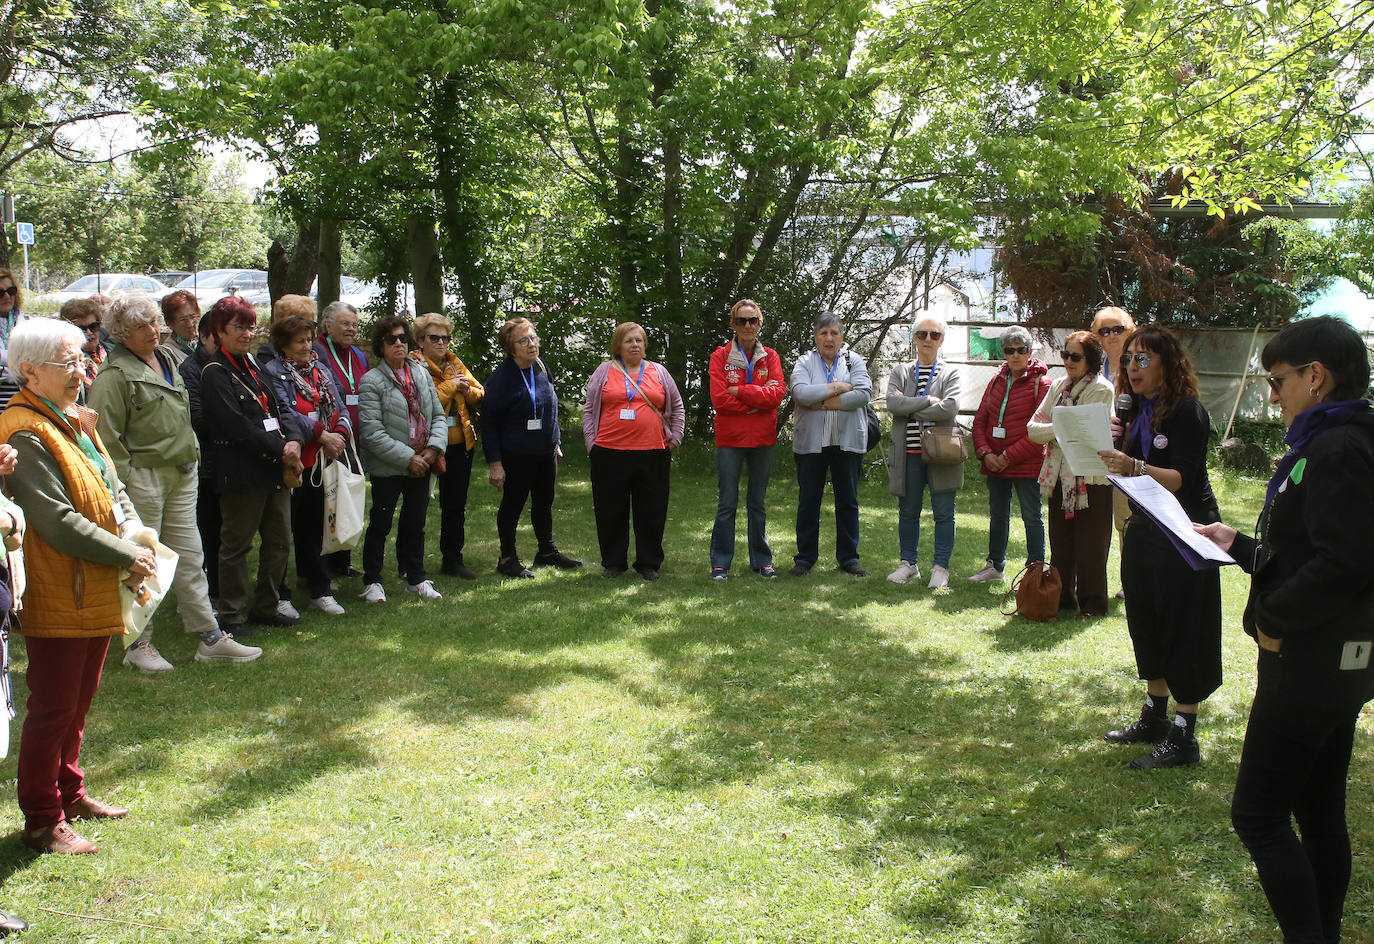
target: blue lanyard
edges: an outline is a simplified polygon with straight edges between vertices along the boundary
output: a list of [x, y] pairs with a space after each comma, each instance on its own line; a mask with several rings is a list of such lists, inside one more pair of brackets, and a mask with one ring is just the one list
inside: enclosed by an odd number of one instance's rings
[[633, 389], [627, 372], [624, 368], [624, 364], [621, 360], [621, 370], [627, 397], [627, 404], [632, 401], [633, 397], [639, 390], [644, 374], [646, 363], [642, 360], [638, 377], [634, 384]]
[[535, 375], [532, 364], [528, 369], [530, 378], [526, 381], [524, 369], [520, 371], [521, 377], [529, 395], [535, 417], [538, 415], [537, 408], [537, 400]]
[[[918, 391], [918, 395], [925, 396], [937, 375], [940, 368], [940, 363], [937, 359], [931, 366], [930, 373]], [[916, 361], [917, 374], [919, 375], [921, 368], [919, 361]]]
[[828, 383], [833, 382], [833, 378], [839, 362], [839, 356], [838, 352], [835, 359], [828, 369], [826, 368], [824, 358], [818, 351], [818, 356], [821, 359], [823, 371], [824, 372]]
[[741, 345], [736, 340], [736, 345], [745, 361], [746, 369], [746, 384], [752, 384], [752, 379], [754, 371], [755, 362], [749, 355], [745, 353]]

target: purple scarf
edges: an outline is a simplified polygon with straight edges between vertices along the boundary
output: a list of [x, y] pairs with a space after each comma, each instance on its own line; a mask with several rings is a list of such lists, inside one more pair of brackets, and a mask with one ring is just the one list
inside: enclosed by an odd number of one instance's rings
[[1125, 451], [1131, 453], [1130, 444], [1135, 444], [1138, 448], [1135, 456], [1148, 461], [1153, 441], [1153, 432], [1152, 427], [1154, 411], [1159, 400], [1158, 396], [1151, 398], [1137, 395], [1138, 413], [1132, 421], [1130, 427], [1129, 442]]
[[1292, 472], [1298, 461], [1304, 448], [1322, 431], [1349, 423], [1359, 413], [1367, 412], [1371, 406], [1369, 401], [1360, 399], [1345, 401], [1323, 402], [1310, 407], [1295, 418], [1284, 438], [1284, 442], [1291, 448], [1280, 460], [1273, 476], [1266, 487], [1266, 508], [1274, 498], [1282, 484]]

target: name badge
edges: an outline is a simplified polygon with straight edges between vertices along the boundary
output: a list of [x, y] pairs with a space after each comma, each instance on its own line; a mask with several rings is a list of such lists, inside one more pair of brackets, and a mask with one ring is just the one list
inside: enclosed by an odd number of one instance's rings
[[119, 502], [115, 502], [112, 506], [112, 512], [114, 521], [117, 526], [122, 526], [127, 518], [124, 510]]
[[308, 421], [312, 424], [319, 422], [319, 416], [318, 412], [310, 412], [305, 415]]
[[280, 428], [279, 420], [275, 417], [269, 416], [263, 420], [263, 424], [266, 431], [278, 431]]
[[1002, 427], [994, 427], [991, 434], [994, 439], [1005, 439], [1008, 431]]
[[637, 410], [629, 408], [622, 408], [619, 412], [619, 418], [622, 420], [626, 420], [631, 421], [635, 420]]
[[354, 407], [359, 405], [359, 395], [355, 394], [347, 394], [345, 397], [345, 405], [347, 406]]
[[1371, 650], [1374, 646], [1374, 642], [1368, 641], [1348, 641], [1344, 643], [1340, 665], [1340, 670], [1347, 671], [1356, 671], [1368, 668], [1370, 661]]
[[537, 418], [527, 420], [527, 431], [537, 431], [542, 429], [542, 419]]
[[447, 427], [452, 428], [456, 427], [456, 423], [457, 417], [451, 415], [446, 417], [446, 423]]

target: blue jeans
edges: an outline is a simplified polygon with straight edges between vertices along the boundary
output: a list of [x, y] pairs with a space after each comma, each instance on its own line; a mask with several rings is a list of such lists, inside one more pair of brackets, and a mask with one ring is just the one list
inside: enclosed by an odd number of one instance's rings
[[1045, 560], [1045, 535], [1041, 509], [1041, 496], [1038, 481], [1033, 478], [997, 478], [989, 476], [987, 480], [989, 495], [989, 545], [987, 560], [999, 570], [1005, 570], [1010, 524], [1011, 498], [1014, 489], [1017, 496], [1026, 536], [1027, 563]]
[[797, 552], [794, 558], [795, 563], [814, 566], [818, 559], [819, 521], [821, 502], [828, 472], [832, 480], [836, 528], [836, 560], [841, 566], [858, 561], [859, 529], [859, 514], [857, 490], [862, 454], [848, 452], [837, 446], [826, 446], [819, 454], [794, 454], [799, 492], [796, 525]]
[[[928, 465], [917, 456], [907, 455], [905, 465], [905, 495], [899, 498], [899, 512], [898, 531], [901, 561], [918, 563], [920, 528], [924, 494], [929, 484]], [[931, 493], [931, 503], [935, 526], [933, 564], [948, 569], [953, 551], [955, 536], [955, 499], [958, 491]]]
[[772, 553], [766, 537], [766, 491], [773, 464], [774, 445], [755, 447], [731, 447], [717, 446], [715, 452], [719, 494], [717, 511], [711, 537], [709, 554], [711, 568], [729, 569], [734, 556], [736, 528], [736, 514], [739, 501], [739, 482], [744, 466], [749, 466], [746, 498], [749, 563], [752, 571], [772, 564]]

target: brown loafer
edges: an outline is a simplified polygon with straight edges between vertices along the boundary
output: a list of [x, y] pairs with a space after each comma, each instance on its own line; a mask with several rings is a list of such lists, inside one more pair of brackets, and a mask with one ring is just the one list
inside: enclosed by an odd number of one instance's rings
[[21, 834], [21, 841], [29, 848], [42, 853], [71, 854], [93, 854], [99, 849], [96, 845], [75, 832], [67, 822], [62, 822], [52, 825], [25, 829]]
[[88, 796], [84, 796], [64, 808], [64, 814], [67, 820], [71, 821], [83, 819], [115, 819], [125, 817], [129, 812], [128, 808], [109, 805], [93, 799]]

